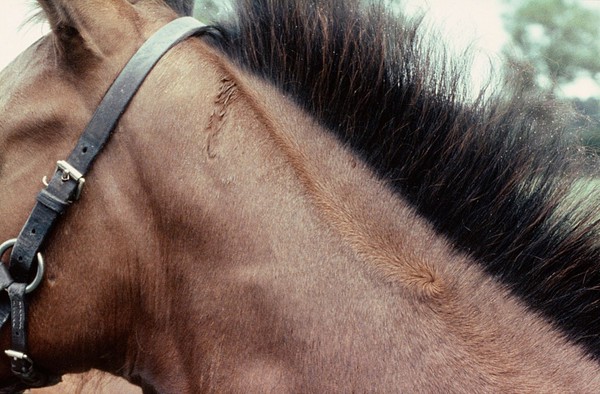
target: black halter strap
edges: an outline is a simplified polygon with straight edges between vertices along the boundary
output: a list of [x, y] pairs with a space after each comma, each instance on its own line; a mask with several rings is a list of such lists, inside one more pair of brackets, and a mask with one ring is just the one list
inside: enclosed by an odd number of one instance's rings
[[0, 329], [12, 314], [12, 349], [5, 351], [10, 358], [13, 371], [27, 386], [38, 387], [59, 382], [53, 377], [49, 377], [35, 368], [27, 353], [26, 326], [26, 282], [32, 278], [31, 270], [37, 260], [37, 270], [42, 269], [39, 251], [59, 216], [79, 197], [85, 181], [84, 176], [91, 167], [95, 159], [107, 142], [117, 123], [148, 74], [164, 54], [177, 44], [193, 35], [198, 35], [210, 29], [192, 17], [182, 17], [171, 22], [159, 30], [145, 42], [127, 64], [108, 90], [70, 155], [66, 161], [58, 161], [56, 171], [47, 185], [37, 196], [37, 201], [28, 219], [14, 243], [10, 259], [10, 269], [0, 262], [0, 289], [7, 289], [11, 302], [5, 299], [0, 302]]

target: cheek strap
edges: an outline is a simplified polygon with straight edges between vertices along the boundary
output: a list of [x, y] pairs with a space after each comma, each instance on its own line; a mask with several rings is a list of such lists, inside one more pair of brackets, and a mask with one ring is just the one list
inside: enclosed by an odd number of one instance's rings
[[[32, 360], [27, 353], [27, 294], [38, 285], [43, 274], [43, 261], [40, 251], [44, 243], [58, 219], [72, 203], [79, 199], [85, 182], [84, 175], [88, 172], [96, 158], [108, 141], [119, 120], [147, 76], [163, 55], [176, 45], [191, 36], [205, 34], [220, 34], [218, 30], [204, 25], [192, 17], [182, 17], [171, 22], [154, 33], [138, 50], [123, 69], [106, 93], [68, 158], [57, 162], [56, 171], [49, 182], [44, 181], [46, 188], [39, 193], [36, 199], [36, 204], [16, 240], [10, 240], [0, 246], [0, 259], [8, 247], [12, 247], [9, 269], [0, 262], [0, 290], [6, 289], [9, 297], [0, 296], [0, 329], [12, 316], [12, 348], [4, 352], [11, 358], [12, 371], [26, 387], [41, 387], [57, 383], [61, 377], [49, 375], [36, 368]], [[36, 268], [35, 278], [30, 284], [26, 285], [34, 276], [32, 268]]]

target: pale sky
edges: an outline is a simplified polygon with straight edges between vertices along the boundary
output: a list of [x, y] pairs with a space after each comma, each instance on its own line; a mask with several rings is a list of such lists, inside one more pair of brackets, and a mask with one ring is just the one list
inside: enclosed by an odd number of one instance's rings
[[[498, 53], [507, 40], [507, 36], [502, 27], [500, 0], [408, 0], [408, 4], [411, 9], [424, 10], [432, 25], [442, 30], [449, 43], [459, 50], [471, 45], [479, 55], [473, 72], [475, 83], [484, 78], [485, 71], [490, 63], [498, 63]], [[31, 13], [31, 1], [23, 0], [2, 0], [0, 7], [0, 70], [4, 67], [17, 55], [47, 31], [47, 27], [39, 24], [31, 24], [19, 28]], [[583, 97], [591, 95], [600, 96], [600, 87], [588, 81], [582, 81], [575, 85], [573, 92], [569, 90], [567, 94], [574, 92]], [[585, 4], [594, 7], [600, 7], [600, 0], [580, 0]]]
[[10, 61], [45, 33], [45, 26], [38, 24], [31, 24], [21, 27], [31, 13], [33, 9], [30, 1], [22, 0], [2, 0], [0, 7], [0, 69], [4, 68]]
[[[494, 53], [498, 51], [506, 39], [499, 16], [500, 10], [497, 0], [460, 0], [461, 6], [457, 7], [455, 1], [441, 0], [411, 0], [408, 2], [415, 5], [410, 8], [425, 10], [434, 21], [434, 25], [444, 25], [451, 34], [457, 36], [457, 41], [467, 43], [473, 41], [485, 48], [486, 52]], [[0, 49], [0, 69], [10, 62], [14, 57], [42, 35], [45, 31], [41, 25], [28, 25], [20, 29], [19, 27], [27, 17], [32, 9], [31, 2], [23, 0], [2, 0], [0, 7]], [[480, 21], [486, 21], [486, 23], [477, 23]]]

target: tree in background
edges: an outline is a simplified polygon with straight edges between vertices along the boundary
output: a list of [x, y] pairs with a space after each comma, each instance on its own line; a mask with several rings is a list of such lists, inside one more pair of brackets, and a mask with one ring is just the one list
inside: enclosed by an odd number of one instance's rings
[[198, 19], [204, 23], [209, 23], [216, 20], [226, 12], [231, 9], [231, 1], [227, 0], [195, 0], [194, 16]]
[[582, 76], [588, 76], [600, 82], [600, 12], [583, 6], [578, 0], [505, 0], [507, 11], [503, 16], [506, 29], [511, 37], [514, 51], [508, 49], [507, 56], [513, 61], [518, 62], [524, 60], [532, 66], [534, 74], [534, 84], [542, 91], [548, 92], [556, 96], [562, 96], [560, 88]]
[[582, 118], [576, 126], [580, 127], [583, 131], [583, 136], [584, 144], [594, 151], [596, 154], [600, 155], [600, 98], [591, 97], [584, 100], [575, 97], [572, 102], [576, 110], [584, 116]]
[[504, 0], [507, 9], [503, 16], [506, 29], [512, 40], [510, 47], [505, 51], [509, 64], [515, 69], [519, 70], [518, 76], [527, 93], [560, 98], [574, 106], [576, 110], [585, 116], [573, 125], [584, 129], [584, 142], [596, 151], [600, 153], [600, 99], [592, 97], [586, 99], [569, 97], [564, 94], [564, 87], [580, 78], [587, 76], [589, 83], [600, 84], [600, 11], [583, 6], [580, 1], [572, 0]]

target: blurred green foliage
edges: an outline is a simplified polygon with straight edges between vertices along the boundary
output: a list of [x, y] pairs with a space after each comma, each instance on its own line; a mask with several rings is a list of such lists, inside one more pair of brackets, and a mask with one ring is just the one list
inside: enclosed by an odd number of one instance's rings
[[505, 27], [512, 41], [505, 51], [508, 62], [512, 67], [519, 70], [518, 75], [521, 82], [529, 94], [558, 98], [573, 106], [581, 116], [571, 126], [582, 129], [584, 142], [591, 150], [600, 153], [600, 97], [583, 98], [575, 97], [565, 97], [563, 88], [580, 78], [587, 77], [588, 83], [600, 85], [600, 9], [587, 7], [579, 0], [504, 0], [505, 12], [503, 16]]
[[517, 62], [526, 61], [533, 69], [534, 84], [541, 90], [560, 95], [558, 90], [561, 86], [569, 83], [582, 76], [594, 77], [600, 83], [600, 11], [585, 7], [580, 1], [572, 0], [504, 0], [506, 10], [503, 16], [505, 27], [512, 40], [511, 49], [506, 51], [508, 57]]
[[195, 0], [194, 16], [198, 19], [204, 23], [210, 23], [216, 21], [226, 13], [231, 10], [232, 1], [228, 0]]

